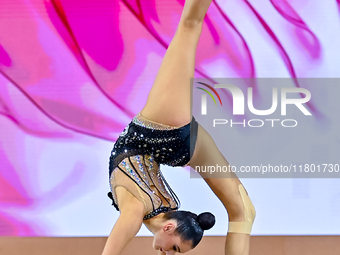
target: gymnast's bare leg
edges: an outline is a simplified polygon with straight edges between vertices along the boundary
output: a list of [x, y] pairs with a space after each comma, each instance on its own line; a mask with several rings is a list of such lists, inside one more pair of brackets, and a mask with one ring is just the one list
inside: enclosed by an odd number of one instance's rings
[[[228, 212], [229, 224], [228, 232], [225, 245], [225, 254], [230, 255], [238, 254], [249, 255], [250, 235], [251, 228], [255, 217], [255, 209], [245, 189], [237, 177], [234, 173], [223, 173], [223, 178], [207, 178], [203, 175], [205, 181], [220, 200]], [[221, 154], [210, 135], [199, 125], [198, 136], [194, 153], [189, 166], [195, 169], [195, 166], [209, 166], [213, 165], [228, 166], [229, 164], [225, 157]]]
[[[142, 116], [151, 120], [165, 124], [175, 126], [183, 126], [191, 121], [190, 100], [190, 78], [194, 77], [195, 56], [198, 43], [202, 29], [204, 17], [212, 0], [186, 0], [180, 21], [173, 39], [168, 47], [145, 106], [141, 112]], [[255, 215], [255, 210], [243, 186], [235, 174], [231, 174], [225, 178], [203, 178], [223, 204], [228, 213], [229, 221], [229, 228], [226, 240], [225, 250], [225, 254], [231, 255], [238, 254], [244, 255], [249, 254], [250, 231]], [[193, 156], [190, 162], [190, 167], [209, 165], [229, 166], [229, 163], [219, 151], [210, 135], [199, 125], [196, 147]]]

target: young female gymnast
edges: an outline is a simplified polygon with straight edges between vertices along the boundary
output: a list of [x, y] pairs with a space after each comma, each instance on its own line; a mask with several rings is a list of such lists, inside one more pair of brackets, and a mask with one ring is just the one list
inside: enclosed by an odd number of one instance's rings
[[[120, 135], [115, 144], [110, 157], [110, 177], [111, 191], [109, 195], [113, 200], [113, 205], [120, 210], [120, 215], [108, 239], [102, 255], [118, 255], [132, 238], [136, 235], [143, 222], [154, 235], [153, 249], [158, 250], [159, 254], [173, 254], [177, 252], [184, 253], [194, 248], [202, 238], [203, 231], [212, 227], [216, 221], [212, 213], [203, 213], [198, 216], [190, 212], [184, 211], [177, 211], [179, 204], [178, 198], [167, 183], [160, 171], [159, 165], [181, 166], [190, 165], [190, 167], [215, 165], [228, 166], [228, 162], [219, 151], [210, 135], [197, 123], [190, 110], [190, 78], [194, 77], [195, 54], [202, 28], [204, 17], [212, 0], [186, 0], [180, 21], [173, 39], [167, 50], [148, 98], [145, 106], [140, 113], [135, 116], [131, 122]], [[225, 254], [231, 255], [235, 254], [242, 255], [249, 254], [249, 245], [251, 228], [255, 217], [255, 210], [248, 195], [240, 181], [234, 173], [230, 173], [226, 178], [203, 178], [223, 204], [228, 214], [229, 226], [225, 246]]]

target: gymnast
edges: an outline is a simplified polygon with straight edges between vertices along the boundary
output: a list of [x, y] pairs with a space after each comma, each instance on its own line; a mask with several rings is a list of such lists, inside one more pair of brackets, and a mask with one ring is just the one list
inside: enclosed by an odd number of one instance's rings
[[[191, 166], [194, 170], [196, 166], [207, 166], [212, 165], [229, 166], [228, 162], [220, 152], [209, 134], [197, 122], [191, 114], [190, 95], [190, 78], [194, 78], [195, 53], [202, 29], [204, 17], [212, 0], [186, 0], [176, 32], [167, 50], [158, 72], [144, 108], [137, 114], [120, 135], [115, 143], [110, 157], [109, 174], [111, 190], [109, 195], [120, 214], [106, 242], [102, 255], [119, 255], [132, 238], [137, 234], [143, 223], [154, 234], [153, 247], [159, 255], [180, 253], [184, 253], [194, 248], [200, 242], [204, 231], [212, 227], [215, 223], [214, 214], [207, 212], [197, 215], [191, 212], [179, 210], [179, 200], [165, 179], [160, 170], [160, 164], [171, 166]], [[225, 245], [225, 254], [232, 255], [245, 255], [249, 253], [250, 234], [256, 211], [246, 191], [240, 181], [234, 173], [229, 173], [223, 178], [206, 178], [202, 176], [211, 189], [220, 200], [227, 211], [229, 222]]]

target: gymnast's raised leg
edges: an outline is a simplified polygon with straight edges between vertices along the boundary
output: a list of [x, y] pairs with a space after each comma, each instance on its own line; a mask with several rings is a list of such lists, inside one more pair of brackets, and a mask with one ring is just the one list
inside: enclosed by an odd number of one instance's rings
[[[191, 118], [190, 103], [190, 78], [194, 77], [195, 56], [198, 43], [202, 29], [204, 17], [212, 0], [186, 0], [182, 15], [174, 37], [167, 50], [150, 93], [146, 104], [141, 112], [142, 116], [153, 121], [173, 126], [182, 126], [190, 122]], [[250, 231], [255, 217], [255, 210], [245, 189], [235, 174], [231, 174], [225, 178], [203, 178], [223, 204], [228, 213], [229, 221], [229, 228], [226, 240], [225, 253], [229, 255], [238, 254], [249, 254]], [[190, 162], [190, 167], [219, 164], [227, 166], [230, 164], [219, 151], [210, 135], [199, 125], [196, 146], [193, 156]]]

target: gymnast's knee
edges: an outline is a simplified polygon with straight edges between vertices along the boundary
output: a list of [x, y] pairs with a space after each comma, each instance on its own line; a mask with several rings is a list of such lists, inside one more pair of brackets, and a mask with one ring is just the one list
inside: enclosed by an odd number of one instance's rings
[[255, 220], [256, 212], [255, 208], [242, 184], [239, 184], [239, 191], [242, 198], [243, 208], [243, 215], [244, 220], [242, 221], [230, 221], [229, 223], [229, 227], [228, 232], [233, 233], [241, 233], [250, 234], [254, 220]]

